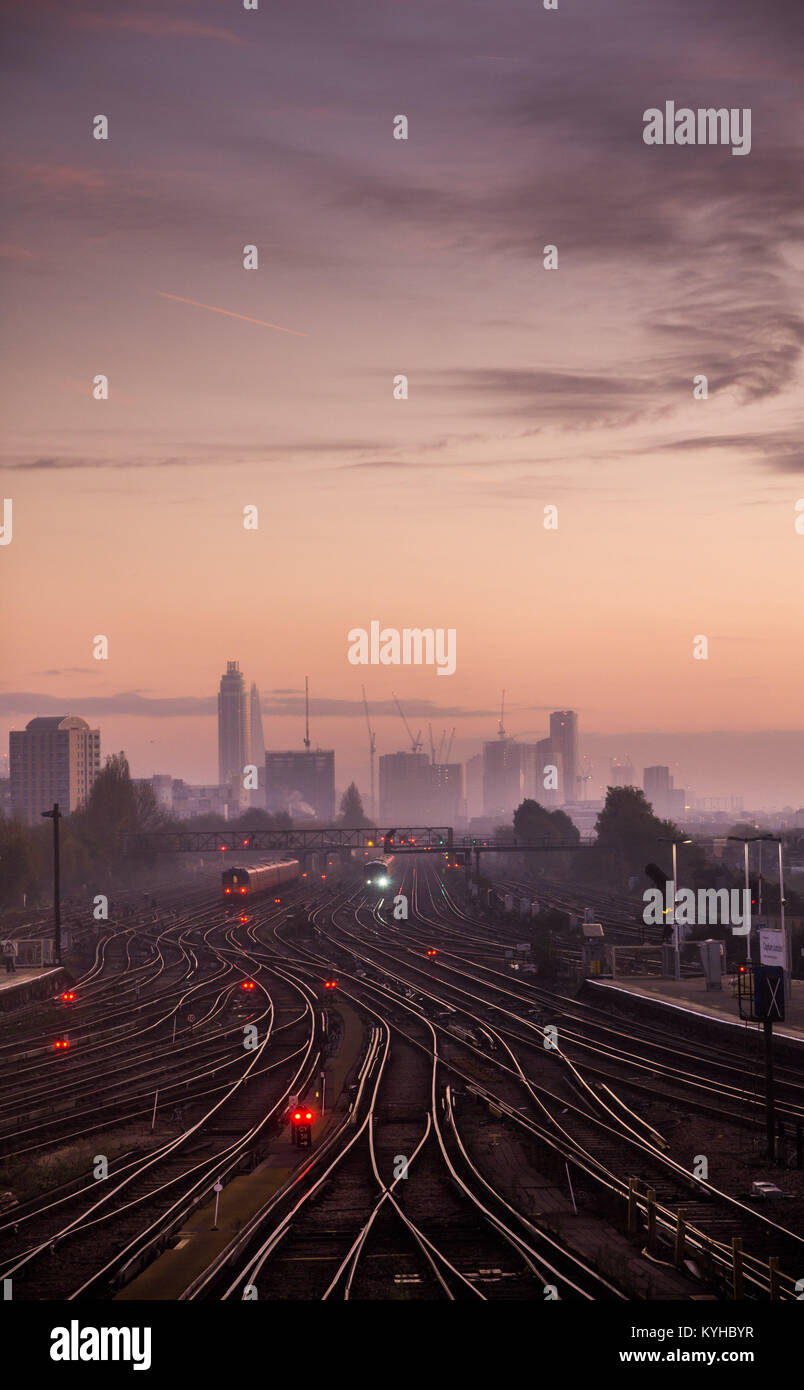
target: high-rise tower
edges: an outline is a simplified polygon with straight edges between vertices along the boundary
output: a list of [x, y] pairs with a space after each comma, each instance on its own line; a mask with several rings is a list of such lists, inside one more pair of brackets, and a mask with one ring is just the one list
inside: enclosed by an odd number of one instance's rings
[[559, 786], [562, 803], [575, 802], [579, 797], [579, 773], [578, 718], [576, 712], [569, 710], [564, 710], [550, 713], [550, 738], [559, 760]]
[[228, 661], [226, 672], [221, 678], [218, 699], [219, 782], [222, 787], [243, 787], [243, 768], [251, 761], [250, 710], [244, 679], [237, 661]]
[[250, 724], [251, 752], [250, 761], [260, 769], [264, 766], [265, 756], [265, 749], [260, 696], [256, 683], [252, 682], [250, 690]]

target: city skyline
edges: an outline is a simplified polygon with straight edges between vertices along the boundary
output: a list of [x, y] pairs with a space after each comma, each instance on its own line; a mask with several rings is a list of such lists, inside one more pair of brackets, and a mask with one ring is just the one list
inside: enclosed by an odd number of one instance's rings
[[[632, 733], [625, 741], [645, 751], [642, 757], [635, 757], [619, 748], [616, 737], [585, 730], [579, 739], [579, 712], [561, 709], [545, 715], [546, 735], [539, 737], [539, 729], [528, 730], [529, 736], [509, 730], [501, 741], [499, 729], [495, 738], [447, 738], [447, 727], [433, 730], [434, 745], [455, 749], [449, 765], [462, 769], [463, 793], [469, 801], [470, 814], [495, 814], [486, 788], [484, 771], [472, 797], [470, 764], [478, 759], [485, 764], [485, 749], [493, 756], [500, 747], [522, 747], [522, 756], [517, 755], [514, 783], [519, 779], [521, 797], [532, 796], [550, 808], [571, 802], [600, 801], [607, 786], [631, 784], [648, 790], [650, 773], [668, 774], [670, 787], [684, 781], [686, 786], [671, 793], [668, 801], [663, 792], [656, 804], [657, 813], [680, 819], [683, 808], [741, 812], [745, 803], [745, 811], [772, 812], [788, 807], [800, 811], [803, 799], [795, 793], [802, 784], [798, 765], [789, 766], [785, 745], [766, 745], [764, 763], [772, 769], [786, 765], [792, 794], [786, 801], [770, 802], [752, 793], [751, 777], [743, 771], [743, 783], [730, 782], [727, 786], [713, 785], [704, 760], [705, 749], [701, 748], [692, 764], [673, 756], [681, 736], [665, 733]], [[234, 731], [237, 741], [248, 734], [249, 761], [259, 769], [258, 791], [242, 795], [242, 809], [265, 804], [265, 755], [290, 759], [304, 757], [304, 724], [297, 728], [297, 740], [281, 736], [289, 721], [297, 722], [295, 710], [282, 718], [276, 740], [265, 745], [261, 736], [254, 741], [255, 709], [259, 707], [261, 719], [263, 704], [255, 681], [249, 683], [237, 660], [229, 660], [220, 684], [222, 689], [234, 679], [239, 683], [238, 707], [247, 713], [241, 732]], [[216, 717], [219, 778], [202, 775], [209, 762], [204, 752], [189, 768], [181, 763], [165, 766], [152, 762], [159, 756], [151, 751], [152, 768], [147, 772], [131, 757], [131, 746], [110, 740], [102, 750], [104, 755], [121, 747], [128, 754], [133, 776], [146, 780], [171, 778], [210, 793], [217, 785], [225, 794], [232, 790], [232, 778], [221, 780], [221, 751], [224, 726], [221, 721], [221, 696], [219, 691]], [[333, 776], [336, 801], [350, 782], [357, 782], [367, 812], [369, 805], [369, 758], [365, 739], [362, 749], [349, 744], [345, 755], [343, 739], [334, 738], [331, 743], [337, 761], [328, 775]], [[549, 736], [551, 727], [559, 735], [564, 722], [568, 723], [577, 766], [586, 770], [576, 776], [576, 797], [565, 797], [561, 789], [564, 776], [564, 761], [559, 744]], [[373, 710], [371, 716], [372, 725], [388, 725], [389, 746], [377, 745], [380, 758], [406, 753], [402, 745], [408, 740], [398, 731], [399, 712], [395, 709], [395, 719]], [[559, 786], [541, 789], [544, 770], [540, 764], [555, 760]], [[356, 711], [345, 712], [336, 718], [322, 720], [326, 726], [343, 731], [345, 718], [358, 718]], [[306, 756], [333, 757], [323, 747], [321, 738], [310, 739], [314, 751]], [[422, 717], [422, 710], [415, 703], [409, 706], [411, 717]], [[724, 742], [726, 735], [702, 736], [708, 742]], [[5, 770], [0, 775], [8, 776], [9, 758], [2, 754]], [[620, 774], [630, 766], [631, 777], [624, 779]], [[315, 700], [310, 703], [316, 726]], [[201, 776], [192, 770], [201, 766]], [[509, 715], [518, 711], [508, 706]], [[423, 714], [434, 713], [426, 707]]]
[[[764, 729], [683, 731], [672, 728], [627, 727], [598, 730], [587, 723], [583, 706], [576, 707], [589, 748], [608, 776], [611, 762], [631, 762], [639, 775], [644, 766], [667, 761], [690, 785], [701, 782], [703, 795], [735, 795], [747, 786], [757, 804], [800, 803], [804, 790], [804, 731]], [[75, 712], [92, 723], [104, 723], [106, 750], [124, 748], [140, 776], [151, 775], [150, 764], [161, 759], [153, 747], [174, 750], [178, 775], [195, 782], [215, 782], [219, 759], [216, 751], [218, 662], [212, 688], [203, 696], [157, 697], [134, 691], [111, 696], [77, 695], [67, 681], [68, 695], [0, 692], [0, 710], [4, 760], [11, 731], [22, 729], [30, 718]], [[496, 735], [500, 703], [474, 709], [405, 696], [403, 708], [425, 728], [431, 721], [437, 738], [456, 721], [455, 748], [464, 762]], [[345, 749], [345, 759], [354, 770], [368, 757], [362, 697], [335, 699], [310, 694], [312, 744]], [[267, 689], [248, 672], [250, 710], [254, 708], [254, 686], [258, 692], [263, 723], [267, 726], [263, 747], [284, 748], [304, 745], [305, 687]], [[506, 718], [513, 738], [531, 744], [549, 736], [549, 718], [559, 703], [533, 705], [512, 700], [509, 692]], [[383, 752], [401, 751], [408, 744], [387, 679], [385, 698], [371, 699], [372, 686], [367, 687], [372, 720], [378, 726]], [[743, 764], [735, 771], [735, 752], [742, 749]], [[392, 679], [401, 686], [405, 679], [398, 672]]]

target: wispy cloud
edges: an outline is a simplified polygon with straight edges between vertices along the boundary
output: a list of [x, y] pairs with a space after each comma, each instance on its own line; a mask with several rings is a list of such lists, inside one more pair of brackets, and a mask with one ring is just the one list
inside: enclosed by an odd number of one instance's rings
[[306, 333], [280, 326], [274, 323], [265, 321], [226, 309], [179, 296], [168, 292], [156, 291], [159, 296], [185, 304], [261, 326], [273, 329], [293, 336], [306, 337]]
[[71, 13], [67, 10], [67, 21], [76, 28], [97, 31], [119, 31], [130, 32], [152, 38], [194, 38], [209, 39], [240, 46], [246, 45], [246, 39], [218, 26], [201, 23], [197, 21], [170, 17], [158, 12], [148, 14], [140, 13], [113, 15], [103, 12], [78, 11]]

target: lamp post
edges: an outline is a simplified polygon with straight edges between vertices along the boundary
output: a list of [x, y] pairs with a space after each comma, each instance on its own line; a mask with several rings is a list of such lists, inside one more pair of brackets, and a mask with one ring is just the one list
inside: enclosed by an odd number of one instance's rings
[[54, 844], [54, 949], [55, 963], [61, 967], [62, 962], [61, 945], [60, 890], [59, 824], [61, 817], [58, 803], [54, 803], [52, 811], [41, 812], [42, 818], [49, 818], [53, 820]]
[[680, 956], [678, 926], [676, 919], [677, 870], [677, 848], [679, 844], [689, 844], [693, 842], [689, 837], [680, 836], [671, 838], [667, 837], [660, 837], [660, 843], [669, 843], [672, 847], [673, 908], [672, 912], [674, 967], [674, 978], [680, 981]]
[[785, 916], [785, 904], [783, 874], [783, 862], [782, 837], [764, 833], [759, 839], [765, 841], [775, 842], [778, 847], [778, 859], [780, 906], [780, 925], [782, 937], [784, 956], [784, 991], [786, 1000], [790, 1002], [792, 991], [792, 940], [786, 931]]
[[751, 902], [749, 875], [749, 844], [763, 838], [757, 835], [749, 837], [730, 835], [726, 839], [744, 843], [745, 900], [748, 922], [748, 930], [746, 934], [746, 963], [751, 963], [751, 929], [752, 925]]

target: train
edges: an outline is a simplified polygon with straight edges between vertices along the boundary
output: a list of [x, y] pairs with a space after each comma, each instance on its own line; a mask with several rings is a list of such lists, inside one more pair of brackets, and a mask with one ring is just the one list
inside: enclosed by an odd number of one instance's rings
[[249, 899], [297, 881], [300, 875], [300, 865], [297, 859], [278, 863], [247, 865], [239, 865], [222, 870], [222, 892], [225, 901], [230, 901], [235, 897], [239, 899]]
[[364, 863], [362, 867], [364, 886], [378, 892], [382, 893], [391, 888], [393, 880], [393, 856], [384, 856], [381, 858]]

